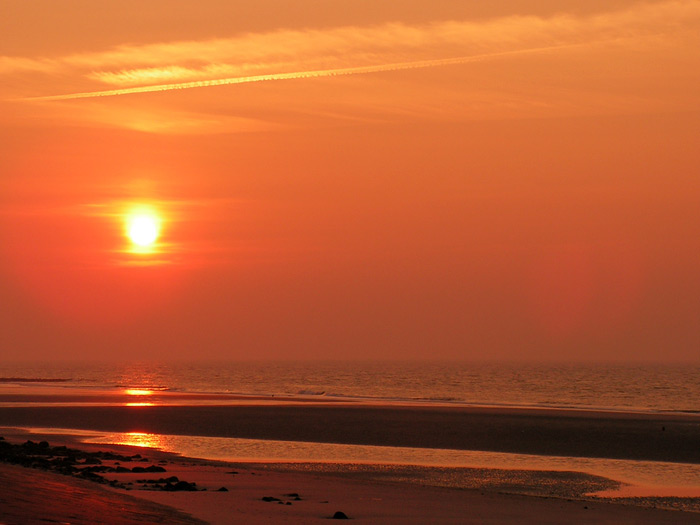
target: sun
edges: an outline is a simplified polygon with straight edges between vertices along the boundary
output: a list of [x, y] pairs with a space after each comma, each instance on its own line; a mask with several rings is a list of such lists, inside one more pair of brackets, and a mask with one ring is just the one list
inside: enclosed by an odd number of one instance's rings
[[148, 209], [138, 209], [129, 213], [126, 218], [126, 234], [129, 239], [137, 248], [146, 249], [152, 247], [155, 243], [160, 235], [161, 221], [157, 214], [153, 211]]

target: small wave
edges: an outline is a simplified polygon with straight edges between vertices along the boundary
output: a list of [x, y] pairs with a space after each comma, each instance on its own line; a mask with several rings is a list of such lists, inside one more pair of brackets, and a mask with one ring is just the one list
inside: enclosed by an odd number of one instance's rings
[[177, 389], [172, 389], [166, 386], [158, 385], [149, 385], [127, 384], [115, 384], [113, 388], [126, 389], [140, 390], [157, 391], [166, 391], [175, 390]]
[[321, 396], [325, 396], [327, 392], [323, 391], [305, 390], [299, 390], [296, 395], [308, 395]]
[[60, 383], [72, 381], [70, 378], [38, 378], [16, 377], [0, 377], [0, 383], [15, 383], [19, 382], [26, 383]]

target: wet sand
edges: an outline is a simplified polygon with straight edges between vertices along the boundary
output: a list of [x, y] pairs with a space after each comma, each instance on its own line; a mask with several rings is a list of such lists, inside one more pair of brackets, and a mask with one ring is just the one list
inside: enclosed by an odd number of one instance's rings
[[[109, 475], [124, 484], [132, 483], [130, 492], [52, 473], [0, 463], [0, 524], [15, 525], [39, 522], [127, 524], [149, 523], [194, 524], [206, 522], [214, 525], [280, 523], [324, 523], [339, 510], [358, 522], [391, 524], [455, 523], [466, 524], [562, 524], [643, 525], [700, 524], [700, 514], [621, 505], [598, 501], [582, 501], [514, 495], [480, 490], [456, 490], [304, 472], [276, 470], [274, 466], [225, 465], [139, 449], [152, 462], [165, 467], [168, 473], [149, 476], [176, 476], [180, 479], [195, 482], [199, 490], [191, 492], [164, 492], [140, 481], [146, 474], [128, 472]], [[92, 445], [89, 449], [106, 449]]]
[[0, 463], [0, 522], [4, 525], [25, 525], [33, 523], [69, 523], [75, 525], [101, 523], [107, 525], [147, 524], [199, 525], [205, 522], [187, 515], [170, 507], [112, 491], [90, 482], [48, 472]]
[[102, 406], [0, 407], [0, 426], [69, 428], [115, 432], [146, 432], [151, 433], [352, 444], [457, 449], [530, 454], [700, 463], [700, 417], [692, 415], [627, 413], [534, 409], [403, 406], [331, 405], [324, 406], [308, 404], [304, 406]]

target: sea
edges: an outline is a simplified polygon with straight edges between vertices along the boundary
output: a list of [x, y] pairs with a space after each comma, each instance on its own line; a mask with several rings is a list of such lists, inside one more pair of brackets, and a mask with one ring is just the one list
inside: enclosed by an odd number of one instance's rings
[[[101, 403], [113, 398], [122, 404], [124, 392], [134, 397], [133, 405], [148, 405], [155, 393], [159, 404], [245, 402], [246, 398], [326, 400], [379, 404], [401, 404], [541, 408], [697, 415], [700, 425], [700, 364], [572, 364], [431, 362], [307, 362], [278, 361], [272, 362], [198, 362], [60, 363], [42, 364], [0, 363], [0, 406], [63, 405]], [[192, 457], [228, 461], [411, 465], [415, 466], [582, 472], [622, 482], [619, 497], [700, 497], [700, 465], [663, 462], [541, 456], [476, 451], [428, 449], [191, 436], [96, 432], [79, 429], [28, 429], [33, 432], [61, 432], [80, 436], [86, 442], [120, 444], [151, 447]], [[210, 394], [196, 401], [199, 394]]]
[[148, 362], [116, 363], [64, 363], [42, 364], [0, 363], [0, 385], [15, 385], [27, 392], [40, 392], [59, 387], [65, 393], [93, 390], [106, 391], [123, 389], [199, 393], [277, 396], [308, 396], [386, 401], [403, 401], [468, 405], [594, 409], [624, 411], [700, 413], [700, 364], [534, 364], [512, 363], [414, 362], [326, 362], [204, 362], [170, 363]]

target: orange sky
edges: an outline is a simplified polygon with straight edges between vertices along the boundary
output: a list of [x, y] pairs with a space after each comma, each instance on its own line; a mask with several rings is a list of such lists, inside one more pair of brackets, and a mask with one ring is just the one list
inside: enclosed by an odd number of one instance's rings
[[[700, 346], [700, 3], [696, 0], [514, 0], [501, 2], [345, 0], [255, 1], [27, 1], [3, 3], [0, 24], [0, 343], [3, 359], [164, 358], [194, 359], [402, 358], [698, 361]], [[163, 222], [157, 246], [147, 253], [134, 253], [124, 233], [124, 219], [134, 204], [156, 208]]]

